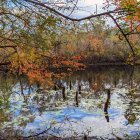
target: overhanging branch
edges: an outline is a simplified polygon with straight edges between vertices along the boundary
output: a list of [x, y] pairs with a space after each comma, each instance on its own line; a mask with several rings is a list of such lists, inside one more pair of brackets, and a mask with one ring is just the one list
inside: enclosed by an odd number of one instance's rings
[[52, 12], [53, 12], [58, 15], [66, 19], [73, 21], [81, 21], [93, 18], [106, 15], [113, 13], [118, 13], [123, 12], [125, 11], [121, 9], [117, 9], [110, 11], [105, 12], [98, 14], [87, 16], [83, 18], [78, 18], [80, 19], [70, 17], [65, 15], [58, 11], [53, 8], [52, 8], [49, 6], [45, 4], [38, 1], [30, 0], [22, 0], [33, 4], [34, 4], [34, 5], [43, 7], [51, 11]]
[[118, 23], [115, 19], [111, 14], [108, 14], [114, 22], [124, 37], [128, 44], [132, 52], [133, 58], [133, 64], [135, 64], [135, 53], [133, 47], [130, 42], [128, 38], [127, 37], [127, 36], [122, 29]]

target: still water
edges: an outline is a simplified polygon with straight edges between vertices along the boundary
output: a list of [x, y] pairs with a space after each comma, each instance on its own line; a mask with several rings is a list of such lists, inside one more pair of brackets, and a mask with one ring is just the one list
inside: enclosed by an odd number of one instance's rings
[[57, 88], [47, 89], [41, 87], [37, 84], [30, 85], [27, 78], [23, 77], [13, 76], [9, 74], [0, 73], [0, 138], [8, 140], [27, 139], [29, 138], [34, 139], [40, 139], [44, 140], [48, 138], [49, 139], [77, 139], [81, 140], [94, 139], [101, 139], [105, 140], [110, 139], [118, 140], [125, 139], [140, 139], [140, 67], [136, 67], [134, 68], [126, 66], [127, 67], [105, 67], [94, 67], [83, 71], [79, 71], [70, 76], [62, 80], [57, 80], [55, 83], [63, 85], [65, 94], [62, 94], [62, 89]]

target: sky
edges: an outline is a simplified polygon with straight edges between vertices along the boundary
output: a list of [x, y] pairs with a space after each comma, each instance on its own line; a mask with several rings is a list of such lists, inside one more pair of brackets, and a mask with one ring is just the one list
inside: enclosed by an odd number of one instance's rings
[[[96, 14], [96, 8], [97, 10], [97, 14], [104, 12], [105, 12], [103, 9], [105, 0], [78, 0], [77, 7], [81, 9], [79, 10], [75, 10], [71, 15], [71, 11], [67, 12], [69, 11], [63, 11], [63, 14], [67, 15], [74, 18], [79, 18], [77, 19], [81, 18], [92, 15], [92, 14]], [[57, 3], [61, 2], [65, 2], [67, 0], [49, 0], [52, 2], [59, 2]], [[113, 25], [111, 20], [110, 22], [110, 19], [107, 19], [107, 21], [108, 23]], [[63, 6], [63, 4], [61, 5], [60, 3], [59, 6]]]
[[[98, 14], [106, 11], [104, 10], [103, 9], [105, 0], [79, 0], [78, 5], [76, 6], [80, 7], [84, 7], [80, 9], [82, 9], [82, 12], [81, 10], [79, 11], [80, 10], [73, 12], [74, 13], [70, 16], [76, 18], [81, 18], [94, 14], [96, 14], [96, 4], [97, 6], [97, 12]], [[106, 21], [106, 23], [110, 25], [110, 26], [114, 26], [114, 22], [109, 18], [107, 18]]]
[[[103, 4], [105, 0], [78, 0], [77, 7], [78, 7], [82, 10], [79, 11], [79, 10], [72, 13], [71, 16], [77, 18], [79, 18], [87, 16], [95, 13], [96, 9], [96, 4], [98, 8], [97, 9], [98, 13], [99, 13], [104, 10], [102, 10]], [[63, 6], [63, 4], [61, 4], [60, 3], [64, 3], [63, 2], [65, 3], [66, 0], [47, 0], [50, 2], [59, 3], [59, 4], [59, 7], [60, 6]], [[70, 15], [68, 14], [72, 12], [67, 13], [66, 11], [66, 14]]]
[[84, 5], [89, 5], [87, 6], [92, 5], [96, 5], [94, 4], [102, 5], [103, 1], [104, 0], [83, 0], [80, 2]]
[[96, 4], [97, 6], [97, 13], [100, 13], [104, 10], [102, 9], [103, 7], [104, 0], [79, 0], [77, 6], [78, 8], [79, 6], [81, 10], [79, 12], [79, 10], [74, 12], [71, 16], [73, 17], [80, 18], [93, 14], [96, 12]]

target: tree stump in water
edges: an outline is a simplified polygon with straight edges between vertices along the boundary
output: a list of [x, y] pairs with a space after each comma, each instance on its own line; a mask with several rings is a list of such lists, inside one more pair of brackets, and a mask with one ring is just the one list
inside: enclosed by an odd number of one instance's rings
[[65, 87], [64, 85], [62, 88], [62, 92], [63, 100], [66, 100]]
[[70, 80], [70, 91], [72, 88], [72, 84]]
[[81, 85], [79, 85], [78, 88], [79, 94], [81, 94]]
[[75, 102], [76, 100], [76, 106], [78, 107], [79, 106], [78, 95], [78, 91], [76, 91]]
[[107, 91], [107, 99], [105, 103], [104, 108], [105, 117], [107, 121], [108, 122], [109, 122], [109, 118], [108, 109], [110, 102], [110, 96], [111, 92], [109, 88]]

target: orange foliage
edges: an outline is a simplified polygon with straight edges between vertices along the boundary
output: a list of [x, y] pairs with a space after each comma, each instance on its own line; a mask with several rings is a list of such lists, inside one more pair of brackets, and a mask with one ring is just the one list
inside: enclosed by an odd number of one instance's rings
[[[139, 0], [106, 0], [106, 4], [107, 2], [109, 8], [109, 4], [111, 4], [115, 6], [119, 9], [123, 9], [126, 10], [127, 13], [125, 17], [124, 16], [123, 14], [121, 20], [121, 21], [123, 20], [129, 24], [130, 30], [135, 29], [137, 29], [138, 24], [139, 26], [140, 18], [140, 8], [139, 4], [140, 4]], [[122, 21], [121, 23], [123, 23]]]
[[[35, 82], [38, 82], [42, 84], [43, 85], [47, 84], [52, 85], [52, 79], [53, 77], [58, 78], [62, 78], [66, 76], [68, 73], [68, 75], [72, 73], [72, 71], [81, 69], [85, 67], [83, 64], [79, 63], [80, 59], [81, 61], [81, 56], [75, 55], [77, 56], [73, 56], [70, 58], [64, 57], [51, 52], [46, 52], [40, 53], [36, 51], [38, 50], [33, 49], [33, 50], [31, 49], [29, 54], [25, 51], [24, 50], [17, 52], [21, 55], [17, 55], [17, 54], [11, 58], [11, 71], [14, 72], [18, 72], [19, 75], [23, 74], [23, 73], [27, 75], [29, 80], [31, 84]], [[65, 68], [65, 72], [61, 71], [61, 68]]]

